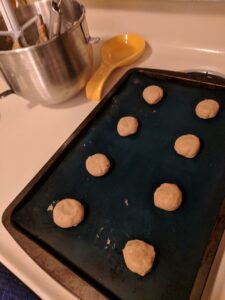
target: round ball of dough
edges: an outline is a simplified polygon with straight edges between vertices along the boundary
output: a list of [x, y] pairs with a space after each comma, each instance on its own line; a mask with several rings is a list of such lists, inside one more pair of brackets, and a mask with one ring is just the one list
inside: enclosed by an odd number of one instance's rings
[[53, 220], [56, 225], [62, 228], [69, 228], [75, 226], [76, 226], [81, 223], [84, 217], [84, 208], [82, 204], [78, 201], [74, 199], [63, 199], [56, 204], [53, 210]]
[[93, 155], [88, 157], [86, 160], [86, 168], [90, 175], [91, 174], [92, 176], [99, 177], [105, 175], [108, 171], [110, 167], [110, 162], [108, 158], [103, 154], [99, 153]]
[[197, 104], [197, 105], [195, 109], [196, 114], [199, 118], [206, 119], [210, 119], [215, 117], [218, 113], [220, 106], [218, 102], [212, 99], [206, 99], [201, 101]]
[[153, 265], [155, 257], [155, 251], [153, 246], [143, 241], [139, 240], [131, 240], [126, 243], [126, 244], [123, 250], [123, 255], [127, 268], [133, 272], [138, 274], [142, 276], [144, 276], [148, 273], [149, 273]]
[[199, 152], [200, 146], [200, 141], [198, 137], [194, 135], [190, 134], [185, 134], [187, 135], [183, 135], [176, 139], [174, 146], [175, 151], [179, 154], [187, 158], [194, 158], [197, 154]]
[[176, 184], [168, 183], [163, 183], [157, 188], [154, 194], [154, 202], [155, 206], [161, 209], [168, 211], [173, 211], [175, 210], [181, 205], [182, 201], [182, 193], [178, 186]]
[[123, 137], [135, 134], [137, 131], [138, 127], [138, 123], [137, 119], [131, 116], [125, 116], [127, 117], [122, 117], [119, 121], [117, 125], [117, 130], [119, 135]]
[[146, 87], [143, 92], [143, 97], [145, 101], [149, 104], [155, 104], [159, 102], [162, 98], [164, 93], [163, 94], [163, 89], [161, 87], [153, 85]]

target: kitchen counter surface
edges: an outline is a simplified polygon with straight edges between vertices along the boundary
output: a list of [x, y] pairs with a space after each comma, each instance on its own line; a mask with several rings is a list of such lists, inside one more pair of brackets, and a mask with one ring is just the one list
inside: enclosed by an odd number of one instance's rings
[[[98, 1], [91, 5], [89, 1], [83, 1], [87, 9], [87, 19], [90, 32], [92, 36], [98, 36], [103, 40], [117, 34], [128, 32], [135, 32], [143, 35], [147, 43], [147, 48], [143, 57], [134, 66], [176, 70], [209, 70], [219, 74], [225, 74], [225, 20], [224, 15], [225, 3], [168, 3], [164, 5], [162, 1], [156, 4], [143, 1], [139, 7], [135, 7], [134, 1], [130, 2], [130, 7], [126, 6], [126, 1], [120, 6], [116, 0], [114, 5], [107, 5]], [[96, 105], [98, 103], [86, 100], [84, 92], [81, 92], [77, 97], [70, 101], [56, 106], [48, 107], [40, 105], [34, 105], [15, 95], [11, 95], [4, 99], [0, 103], [0, 218], [5, 209], [70, 135]], [[17, 244], [0, 223], [0, 261], [4, 264], [43, 299], [74, 299], [76, 298], [63, 288], [33, 262]], [[204, 295], [204, 299], [219, 300], [225, 299], [225, 286], [224, 282], [225, 274], [225, 235], [217, 254]], [[124, 68], [121, 70], [115, 71], [108, 82], [104, 92], [106, 93], [110, 88], [128, 68]], [[99, 60], [98, 54], [100, 45], [96, 45], [94, 50], [95, 54], [95, 66]], [[5, 83], [0, 81], [0, 92], [7, 88]]]

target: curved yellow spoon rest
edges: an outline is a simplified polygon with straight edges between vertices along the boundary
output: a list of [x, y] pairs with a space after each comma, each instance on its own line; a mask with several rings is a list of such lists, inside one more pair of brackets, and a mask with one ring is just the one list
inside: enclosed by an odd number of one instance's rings
[[93, 100], [100, 100], [103, 87], [106, 80], [112, 71], [117, 68], [130, 64], [137, 60], [142, 54], [145, 48], [145, 41], [140, 35], [134, 34], [125, 34], [116, 36], [106, 41], [103, 45], [101, 49], [101, 63], [99, 67], [89, 80], [86, 86], [86, 95], [88, 99]]

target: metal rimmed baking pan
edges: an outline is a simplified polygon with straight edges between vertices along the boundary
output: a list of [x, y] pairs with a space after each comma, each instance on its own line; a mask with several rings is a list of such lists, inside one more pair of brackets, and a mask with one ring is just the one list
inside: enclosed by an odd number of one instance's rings
[[[7, 209], [3, 217], [3, 222], [6, 228], [31, 257], [45, 270], [67, 288], [82, 299], [118, 298], [123, 299], [199, 299], [201, 295], [220, 240], [224, 229], [225, 193], [225, 109], [224, 105], [225, 87], [221, 84], [200, 81], [182, 73], [145, 69], [131, 69], [120, 81], [63, 145], [39, 173]], [[157, 251], [157, 258], [152, 272], [144, 278], [139, 277], [128, 270], [124, 264], [121, 251], [128, 239], [143, 239], [154, 245]], [[86, 216], [84, 221], [79, 227], [66, 230], [58, 228], [53, 224], [51, 213], [46, 210], [51, 203], [66, 197], [73, 197], [83, 202], [86, 209]], [[163, 182], [176, 182], [181, 188], [185, 197], [182, 206], [176, 212], [168, 213], [155, 208], [153, 204], [153, 194], [156, 187]], [[175, 139], [186, 132], [198, 135], [201, 140], [201, 149], [199, 154], [192, 160], [178, 156], [173, 149]], [[110, 172], [102, 178], [91, 177], [85, 170], [85, 157], [97, 152], [105, 153], [113, 163]], [[222, 105], [219, 115], [214, 119], [205, 121], [196, 117], [194, 110], [197, 102], [205, 98], [214, 98]], [[132, 115], [138, 118], [141, 127], [136, 135], [125, 138], [118, 136], [116, 129], [117, 122], [123, 115]], [[164, 90], [165, 94], [163, 101], [154, 106], [150, 106], [142, 100], [142, 92], [145, 87], [152, 84], [160, 85]]]

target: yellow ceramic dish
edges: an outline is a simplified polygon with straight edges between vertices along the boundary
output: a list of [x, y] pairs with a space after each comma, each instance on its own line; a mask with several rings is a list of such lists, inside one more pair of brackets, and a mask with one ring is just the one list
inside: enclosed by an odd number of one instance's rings
[[100, 100], [101, 98], [102, 89], [106, 80], [112, 71], [117, 68], [130, 64], [137, 60], [142, 54], [145, 48], [145, 41], [140, 35], [134, 34], [124, 34], [122, 35], [116, 36], [106, 41], [103, 45], [101, 49], [101, 63], [99, 67], [88, 82], [86, 86], [86, 95], [88, 99], [93, 100]]

